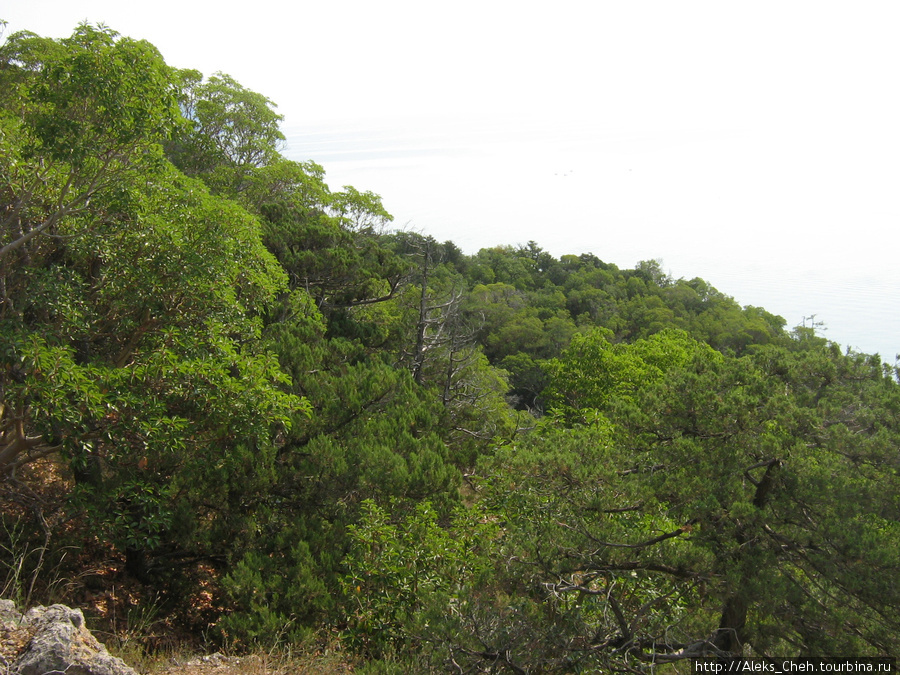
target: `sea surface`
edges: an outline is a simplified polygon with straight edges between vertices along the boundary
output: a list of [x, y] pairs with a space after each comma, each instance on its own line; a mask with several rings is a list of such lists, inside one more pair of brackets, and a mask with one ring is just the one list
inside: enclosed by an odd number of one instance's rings
[[744, 305], [758, 306], [783, 317], [789, 327], [816, 324], [818, 333], [846, 348], [879, 355], [891, 365], [900, 350], [900, 271], [895, 261], [893, 235], [900, 220], [900, 212], [883, 206], [896, 189], [895, 174], [863, 180], [846, 164], [847, 148], [842, 148], [840, 163], [828, 160], [836, 150], [809, 138], [789, 144], [738, 130], [693, 131], [659, 130], [651, 135], [605, 135], [582, 123], [552, 125], [525, 117], [500, 122], [468, 119], [323, 124], [287, 130], [286, 156], [321, 163], [332, 190], [348, 185], [380, 194], [397, 227], [455, 242], [466, 254], [497, 245], [518, 245], [533, 241], [555, 256], [589, 252], [622, 268], [632, 268], [640, 260], [659, 259], [672, 278], [701, 278]]

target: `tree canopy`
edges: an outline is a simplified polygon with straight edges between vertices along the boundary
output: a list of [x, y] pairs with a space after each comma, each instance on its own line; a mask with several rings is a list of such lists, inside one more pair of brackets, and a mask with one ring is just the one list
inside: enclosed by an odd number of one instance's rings
[[[744, 306], [700, 279], [671, 279], [654, 260], [623, 270], [589, 252], [555, 258], [534, 242], [464, 253], [454, 243], [396, 229], [378, 194], [354, 188], [330, 189], [322, 165], [285, 158], [276, 105], [227, 75], [172, 69], [153, 46], [86, 23], [62, 40], [15, 32], [0, 46], [0, 515], [0, 593], [24, 604], [61, 599], [86, 606], [101, 593], [116, 608], [115, 586], [128, 588], [132, 603], [151, 603], [168, 630], [205, 635], [234, 649], [327, 636], [366, 659], [404, 670], [478, 672], [674, 672], [697, 656], [865, 656], [897, 653], [900, 558], [900, 387], [896, 371], [875, 356], [851, 352], [758, 307]], [[95, 604], [91, 620], [110, 618]]]

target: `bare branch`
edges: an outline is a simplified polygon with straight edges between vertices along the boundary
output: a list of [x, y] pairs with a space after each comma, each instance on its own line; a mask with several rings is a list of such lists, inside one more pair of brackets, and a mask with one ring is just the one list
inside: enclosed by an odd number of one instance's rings
[[683, 526], [675, 530], [636, 544], [628, 544], [602, 541], [582, 529], [577, 528], [559, 520], [557, 524], [567, 529], [578, 532], [597, 544], [603, 547], [633, 549], [641, 549], [681, 535], [691, 530], [690, 526]]

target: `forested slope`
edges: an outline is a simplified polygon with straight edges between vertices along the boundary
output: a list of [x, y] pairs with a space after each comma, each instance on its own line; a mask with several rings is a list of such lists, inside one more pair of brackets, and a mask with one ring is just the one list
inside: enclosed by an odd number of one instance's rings
[[744, 307], [700, 279], [671, 279], [651, 260], [623, 270], [590, 253], [555, 258], [533, 242], [465, 254], [453, 243], [395, 229], [377, 194], [327, 186], [322, 166], [283, 157], [276, 106], [228, 77], [170, 68], [152, 45], [84, 24], [64, 40], [14, 33], [0, 47], [0, 493], [3, 504], [0, 591], [21, 604], [65, 600], [101, 620], [113, 611], [152, 607], [157, 624], [174, 634], [202, 634], [236, 649], [329, 635], [369, 660], [390, 659], [410, 670], [477, 672], [578, 672], [644, 668], [701, 655], [884, 655], [899, 651], [900, 386], [896, 374], [877, 357], [849, 352], [760, 308]]

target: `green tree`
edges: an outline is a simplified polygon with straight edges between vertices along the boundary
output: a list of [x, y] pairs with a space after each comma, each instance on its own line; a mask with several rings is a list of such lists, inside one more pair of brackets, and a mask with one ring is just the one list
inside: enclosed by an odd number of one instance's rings
[[200, 73], [194, 70], [179, 70], [181, 110], [188, 123], [167, 145], [167, 153], [173, 163], [188, 175], [200, 177], [213, 191], [229, 196], [237, 196], [248, 187], [248, 179], [255, 169], [266, 165], [278, 159], [279, 144], [285, 138], [279, 127], [282, 117], [274, 111], [275, 104], [264, 96], [245, 88], [228, 75], [217, 73], [205, 81]]
[[342, 590], [348, 600], [349, 616], [346, 632], [351, 644], [368, 656], [377, 658], [389, 654], [405, 655], [421, 647], [423, 642], [443, 644], [447, 637], [431, 625], [444, 622], [481, 580], [491, 563], [485, 554], [499, 535], [498, 524], [479, 509], [457, 509], [450, 520], [449, 527], [442, 527], [437, 513], [427, 501], [405, 510], [394, 504], [390, 511], [369, 500], [364, 503], [359, 523], [350, 528], [351, 545], [343, 561]]
[[67, 460], [70, 512], [90, 516], [81, 524], [124, 555], [130, 571], [146, 579], [155, 561], [195, 559], [199, 555], [221, 555], [228, 538], [229, 502], [212, 505], [201, 486], [235, 487], [235, 475], [263, 477], [273, 461], [274, 435], [307, 405], [286, 390], [289, 381], [261, 341], [261, 323], [257, 313], [287, 287], [283, 272], [261, 242], [259, 221], [236, 204], [211, 195], [203, 184], [182, 174], [164, 161], [160, 144], [178, 123], [175, 80], [152, 46], [117, 37], [111, 30], [80, 26], [71, 37], [56, 42], [18, 33], [3, 47], [2, 77], [15, 85], [2, 110], [3, 244], [0, 254], [0, 470], [6, 487], [15, 487], [28, 464], [55, 454]]
[[719, 355], [707, 346], [692, 339], [683, 331], [668, 329], [632, 344], [610, 342], [611, 332], [600, 329], [574, 336], [570, 347], [557, 359], [552, 360], [545, 365], [550, 381], [543, 394], [547, 407], [570, 422], [592, 416], [595, 411], [607, 412], [614, 403], [633, 399], [640, 389], [663, 378], [670, 369], [684, 367], [696, 353], [701, 353], [714, 360]]
[[96, 195], [116, 191], [133, 173], [133, 165], [158, 153], [158, 143], [181, 124], [171, 72], [155, 49], [146, 42], [120, 38], [114, 31], [83, 24], [70, 37], [56, 42], [23, 31], [11, 35], [0, 50], [0, 83], [4, 90], [2, 115], [0, 119], [0, 158], [4, 166], [0, 182], [3, 210], [0, 222], [0, 264], [4, 269], [16, 263], [16, 255], [28, 257], [25, 245], [42, 235], [54, 234], [66, 222], [91, 212], [90, 202]]
[[291, 289], [303, 289], [312, 296], [328, 322], [333, 334], [371, 338], [377, 343], [379, 334], [371, 335], [372, 329], [362, 308], [391, 300], [406, 283], [409, 263], [395, 254], [382, 231], [393, 220], [376, 194], [347, 188], [342, 192], [332, 192], [324, 181], [324, 169], [313, 162], [300, 163], [279, 159], [255, 171], [240, 200], [262, 217], [264, 225], [264, 241], [289, 275]]
[[463, 466], [471, 466], [477, 454], [484, 451], [496, 436], [507, 437], [515, 433], [517, 423], [507, 404], [505, 396], [509, 388], [506, 373], [490, 365], [477, 342], [476, 337], [480, 321], [473, 313], [463, 311], [464, 281], [444, 260], [445, 248], [431, 238], [405, 234], [395, 236], [396, 246], [416, 264], [409, 285], [397, 302], [407, 318], [405, 324], [414, 326], [414, 331], [408, 331], [400, 355], [400, 362], [410, 368], [415, 382], [433, 392], [444, 406], [444, 436], [453, 448], [456, 462]]
[[670, 365], [619, 390], [603, 388], [604, 417], [568, 428], [548, 419], [529, 437], [501, 448], [481, 463], [484, 501], [507, 524], [503, 547], [494, 554], [509, 564], [474, 602], [460, 645], [487, 644], [486, 653], [504, 653], [520, 668], [651, 670], [652, 665], [703, 655], [838, 656], [889, 654], [897, 650], [898, 621], [890, 610], [898, 601], [892, 581], [899, 565], [896, 457], [899, 386], [876, 360], [813, 342], [796, 351], [770, 346], [742, 358], [724, 358], [710, 350], [669, 351], [664, 339], [633, 346], [642, 352], [639, 362]]

